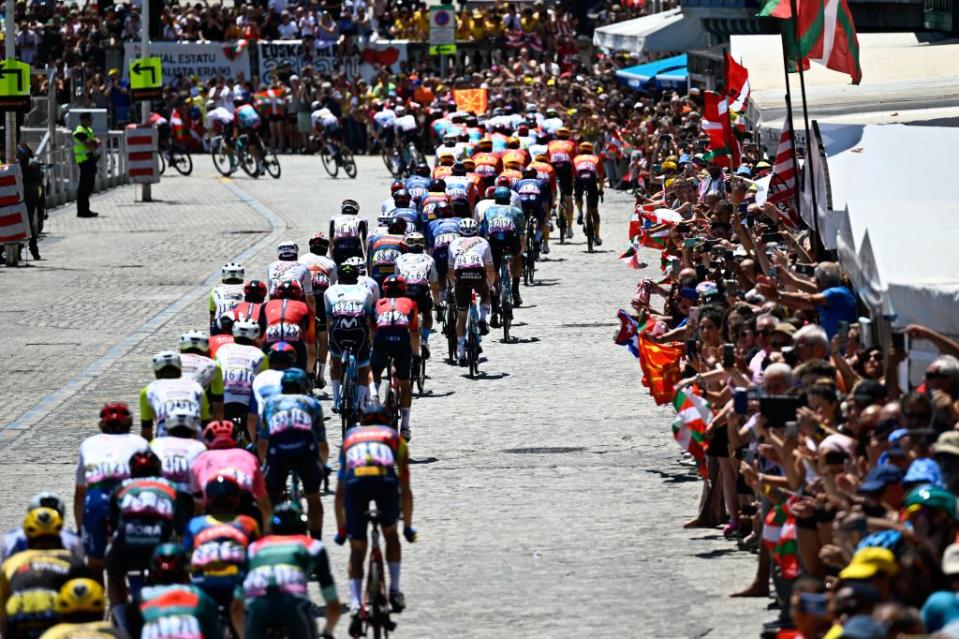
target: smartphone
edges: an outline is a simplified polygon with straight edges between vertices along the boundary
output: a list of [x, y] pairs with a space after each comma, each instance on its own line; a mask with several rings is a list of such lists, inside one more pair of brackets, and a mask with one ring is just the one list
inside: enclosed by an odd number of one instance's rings
[[905, 350], [905, 334], [900, 331], [893, 331], [892, 336], [892, 345], [895, 350]]
[[772, 232], [765, 232], [761, 235], [763, 243], [767, 244], [772, 243], [778, 243], [781, 238], [781, 233], [774, 231]]
[[732, 250], [727, 249], [723, 251], [723, 256], [725, 261], [730, 261], [734, 260], [734, 251]]
[[848, 321], [837, 321], [837, 333], [840, 349], [844, 354], [848, 341], [848, 337], [850, 325]]
[[784, 435], [786, 439], [797, 439], [799, 434], [798, 423], [794, 421], [790, 421], [785, 424]]
[[737, 415], [746, 415], [748, 411], [748, 389], [744, 388], [736, 388], [733, 394], [734, 410]]
[[789, 422], [796, 422], [797, 409], [802, 405], [802, 398], [794, 396], [780, 396], [765, 396], [759, 399], [760, 413], [766, 418], [767, 422], [770, 427], [784, 427]]
[[695, 306], [690, 308], [688, 315], [688, 323], [694, 326], [698, 325], [698, 319], [700, 308], [697, 306]]
[[695, 267], [697, 278], [700, 281], [704, 281], [707, 277], [707, 269], [705, 265], [701, 264], [697, 264]]
[[735, 366], [735, 356], [734, 345], [730, 343], [725, 343], [723, 346], [723, 359], [722, 364], [723, 368], [731, 368]]
[[724, 282], [724, 288], [726, 293], [731, 295], [735, 295], [739, 292], [738, 281], [734, 279], [725, 279]]
[[778, 266], [772, 265], [768, 268], [769, 273], [769, 277], [774, 279], [778, 278], [779, 273], [779, 269]]
[[697, 357], [697, 340], [694, 338], [689, 338], [685, 340], [685, 353], [687, 358], [690, 359]]
[[683, 244], [684, 248], [689, 249], [694, 248], [700, 241], [696, 238], [686, 238]]
[[813, 265], [797, 263], [794, 268], [797, 273], [806, 276], [810, 276], [814, 275], [814, 267]]

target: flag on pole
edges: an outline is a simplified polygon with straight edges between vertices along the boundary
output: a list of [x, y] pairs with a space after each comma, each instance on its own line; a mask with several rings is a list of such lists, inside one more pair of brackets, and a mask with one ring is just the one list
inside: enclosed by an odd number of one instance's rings
[[642, 382], [649, 389], [652, 396], [658, 405], [668, 404], [675, 395], [674, 385], [681, 379], [680, 360], [684, 352], [683, 344], [659, 343], [647, 337], [645, 333], [639, 332], [637, 342], [637, 346], [640, 364], [644, 374]]
[[798, 576], [799, 570], [797, 533], [795, 517], [789, 507], [797, 498], [791, 496], [786, 502], [775, 505], [769, 512], [765, 519], [762, 536], [764, 546], [770, 551], [771, 558], [780, 568], [783, 577], [787, 579], [794, 579]]
[[638, 245], [636, 242], [632, 242], [629, 248], [619, 256], [619, 260], [626, 264], [629, 268], [637, 270], [644, 267], [640, 262], [638, 254]]
[[757, 15], [760, 17], [773, 17], [783, 19], [788, 19], [792, 17], [790, 0], [767, 0], [764, 4], [761, 10]]
[[725, 88], [729, 104], [729, 111], [738, 114], [744, 112], [748, 104], [750, 93], [750, 88], [748, 75], [748, 71], [745, 67], [738, 63], [726, 51], [726, 66]]
[[705, 155], [706, 160], [717, 165], [733, 169], [738, 168], [740, 157], [739, 146], [733, 135], [726, 97], [708, 90], [704, 94], [704, 111], [702, 117], [702, 129], [709, 137], [709, 152]]
[[693, 387], [677, 391], [673, 399], [673, 406], [677, 414], [672, 426], [673, 435], [680, 447], [695, 459], [699, 473], [704, 479], [707, 475], [705, 460], [705, 452], [708, 446], [706, 440], [706, 430], [708, 422], [712, 417], [713, 413], [707, 401], [695, 392], [699, 389]]
[[802, 228], [797, 210], [798, 203], [797, 178], [797, 169], [794, 158], [794, 134], [790, 120], [787, 116], [784, 123], [767, 192], [766, 201], [776, 206], [779, 211], [782, 221], [793, 229]]
[[486, 113], [488, 106], [488, 89], [457, 89], [453, 91], [453, 96], [458, 110], [466, 111], [475, 113], [479, 115]]

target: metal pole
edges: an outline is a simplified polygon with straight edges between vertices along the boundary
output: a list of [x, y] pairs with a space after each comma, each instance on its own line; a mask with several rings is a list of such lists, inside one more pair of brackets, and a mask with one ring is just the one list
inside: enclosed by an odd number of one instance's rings
[[[141, 39], [142, 47], [141, 58], [149, 57], [150, 18], [150, 0], [142, 0], [141, 15], [141, 22], [142, 34]], [[143, 124], [149, 123], [151, 100], [143, 100], [141, 103], [141, 116]], [[141, 201], [146, 202], [152, 201], [151, 188], [151, 184], [142, 184], [141, 197]], [[152, 0], [153, 1], [163, 1], [161, 0]]]
[[[786, 92], [786, 98], [787, 116], [792, 137], [792, 158], [795, 175], [796, 185], [794, 191], [794, 197], [793, 204], [798, 212], [800, 208], [798, 193], [798, 182], [799, 170], [796, 145], [797, 144], [794, 124], [790, 83], [789, 78], [788, 61], [788, 53], [786, 40], [784, 31], [781, 38], [782, 42], [784, 65], [784, 69]], [[775, 158], [773, 163], [775, 165]]]
[[[15, 4], [14, 0], [6, 0], [5, 7], [5, 59], [13, 59], [15, 56]], [[17, 144], [16, 135], [16, 112], [7, 110], [5, 118], [6, 129], [5, 142], [5, 154], [6, 162], [11, 164], [16, 161], [16, 148]]]
[[446, 55], [440, 52], [440, 70], [441, 78], [445, 80], [446, 78], [446, 72], [447, 64]]

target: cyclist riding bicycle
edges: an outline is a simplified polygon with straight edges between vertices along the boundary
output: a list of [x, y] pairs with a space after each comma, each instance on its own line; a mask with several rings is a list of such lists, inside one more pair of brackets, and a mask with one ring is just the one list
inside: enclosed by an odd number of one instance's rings
[[492, 186], [496, 177], [501, 171], [503, 167], [502, 161], [500, 156], [492, 152], [492, 140], [488, 138], [484, 138], [477, 142], [475, 152], [472, 158], [475, 164], [475, 172], [480, 175], [483, 179], [485, 187]]
[[441, 203], [450, 204], [450, 198], [446, 191], [446, 182], [441, 179], [432, 181], [429, 191], [423, 199], [421, 203], [420, 211], [421, 227], [425, 227], [438, 217], [436, 209]]
[[434, 209], [438, 219], [433, 220], [427, 227], [427, 242], [431, 255], [435, 261], [439, 280], [442, 284], [440, 291], [441, 303], [445, 304], [449, 302], [446, 298], [446, 282], [449, 269], [449, 246], [459, 235], [459, 228], [460, 218], [455, 217], [451, 205], [447, 202], [442, 202]]
[[289, 628], [289, 637], [308, 638], [317, 636], [307, 585], [310, 580], [317, 580], [326, 605], [323, 638], [331, 638], [340, 614], [340, 605], [326, 550], [322, 542], [307, 535], [307, 521], [298, 503], [286, 502], [275, 507], [271, 522], [271, 534], [252, 543], [248, 550], [248, 571], [242, 587], [243, 603], [246, 613], [244, 637], [266, 637], [271, 628]]
[[601, 158], [593, 153], [594, 149], [592, 142], [583, 142], [578, 146], [579, 154], [573, 160], [573, 166], [575, 173], [575, 189], [576, 207], [578, 211], [577, 223], [583, 225], [583, 195], [586, 194], [586, 202], [587, 214], [591, 216], [593, 221], [593, 234], [596, 245], [601, 245], [600, 232], [600, 221], [598, 209], [599, 199], [604, 192], [605, 172], [604, 165]]
[[226, 475], [218, 475], [207, 483], [204, 491], [207, 497], [207, 513], [192, 518], [186, 528], [183, 540], [183, 548], [189, 556], [190, 579], [193, 584], [208, 595], [220, 609], [231, 612], [231, 621], [234, 628], [243, 628], [242, 608], [238, 612], [232, 605], [235, 588], [242, 583], [246, 573], [246, 555], [249, 544], [260, 536], [260, 528], [256, 520], [240, 512], [243, 492], [234, 478]]
[[368, 290], [374, 303], [380, 296], [380, 288], [378, 283], [371, 277], [367, 275], [367, 271], [366, 262], [361, 258], [350, 258], [343, 263], [348, 264], [356, 267], [360, 275], [357, 281], [358, 284], [365, 286]]
[[301, 483], [307, 503], [311, 536], [321, 539], [323, 508], [320, 499], [320, 488], [325, 477], [325, 467], [329, 456], [329, 452], [321, 405], [316, 399], [308, 395], [308, 377], [302, 369], [292, 368], [284, 372], [281, 382], [281, 393], [267, 398], [262, 410], [263, 417], [258, 430], [258, 453], [264, 464], [264, 473], [271, 502], [274, 506], [279, 503], [286, 486], [287, 477], [292, 472]]
[[324, 146], [328, 146], [331, 155], [335, 155], [339, 150], [342, 138], [342, 128], [338, 117], [327, 107], [317, 108], [320, 106], [318, 102], [314, 102], [311, 114], [311, 123], [315, 132]]
[[336, 264], [328, 255], [330, 240], [322, 233], [315, 233], [309, 240], [309, 253], [299, 258], [300, 262], [306, 265], [311, 275], [315, 314], [315, 331], [317, 339], [316, 368], [315, 384], [320, 388], [325, 387], [324, 369], [326, 365], [328, 346], [326, 331], [326, 323], [325, 306], [323, 299], [326, 290], [332, 285], [336, 283]]
[[456, 326], [459, 362], [461, 366], [466, 366], [465, 345], [465, 332], [467, 317], [471, 304], [471, 297], [474, 291], [480, 300], [479, 328], [482, 335], [488, 334], [487, 318], [490, 306], [490, 289], [496, 285], [498, 274], [493, 266], [492, 256], [488, 241], [478, 235], [478, 226], [474, 219], [466, 218], [459, 222], [459, 236], [450, 244], [448, 258], [449, 266], [448, 277], [454, 284], [454, 294], [458, 312]]
[[537, 238], [542, 240], [542, 252], [547, 255], [550, 251], [548, 241], [549, 241], [548, 210], [548, 196], [544, 183], [538, 179], [536, 168], [527, 167], [523, 172], [523, 178], [514, 183], [513, 190], [520, 195], [523, 213], [528, 217], [534, 218], [537, 222], [537, 228], [536, 232]]
[[570, 140], [571, 132], [567, 127], [560, 127], [556, 132], [556, 139], [549, 142], [547, 146], [549, 162], [555, 170], [560, 193], [560, 214], [565, 215], [567, 230], [573, 226], [573, 208], [572, 204], [573, 186], [573, 159], [576, 154], [576, 147], [574, 142]]
[[250, 407], [250, 414], [259, 418], [267, 398], [280, 392], [282, 375], [287, 370], [296, 366], [297, 353], [293, 346], [284, 342], [277, 342], [271, 346], [268, 353], [269, 369], [258, 374], [254, 379], [252, 386], [252, 399]]
[[365, 259], [364, 250], [368, 229], [366, 220], [359, 217], [359, 205], [355, 200], [347, 199], [342, 202], [340, 215], [332, 217], [330, 221], [329, 236], [332, 242], [331, 251], [331, 257], [338, 265], [350, 257], [359, 257]]
[[243, 299], [244, 289], [243, 285], [244, 269], [241, 265], [235, 262], [230, 262], [221, 269], [223, 280], [212, 289], [209, 298], [210, 322], [212, 326], [221, 315], [237, 306]]
[[246, 135], [248, 140], [247, 150], [256, 160], [259, 175], [263, 172], [263, 156], [262, 152], [263, 144], [260, 133], [261, 118], [255, 107], [243, 98], [235, 100], [234, 123], [232, 139], [235, 147], [236, 141], [240, 135]]
[[362, 597], [364, 566], [367, 549], [368, 510], [371, 501], [375, 502], [380, 524], [386, 545], [386, 558], [389, 575], [389, 598], [392, 611], [400, 614], [406, 607], [405, 597], [400, 589], [401, 551], [397, 528], [397, 521], [401, 511], [404, 523], [403, 536], [411, 543], [416, 540], [416, 530], [412, 527], [413, 495], [411, 490], [408, 445], [396, 430], [388, 426], [390, 415], [379, 405], [370, 405], [363, 410], [362, 425], [348, 430], [341, 449], [336, 494], [336, 511], [338, 531], [335, 538], [337, 545], [350, 539], [350, 557], [348, 567], [352, 618], [350, 628], [350, 636], [360, 636], [361, 624], [358, 614]]
[[303, 290], [298, 281], [284, 281], [276, 289], [274, 298], [264, 305], [262, 313], [262, 322], [266, 327], [261, 349], [267, 352], [274, 343], [282, 341], [289, 343], [297, 350], [297, 365], [305, 370], [313, 370], [316, 356], [316, 338], [315, 315], [308, 306]]
[[373, 299], [368, 288], [358, 283], [359, 269], [354, 264], [341, 264], [338, 269], [338, 284], [330, 287], [325, 295], [331, 362], [331, 374], [334, 412], [339, 411], [342, 372], [341, 358], [346, 349], [351, 349], [356, 356], [357, 376], [357, 400], [359, 405], [363, 405], [368, 388], [362, 380], [366, 380], [369, 374], [369, 329], [373, 308]]
[[377, 225], [370, 233], [367, 240], [366, 252], [368, 256], [372, 249], [372, 245], [381, 237], [389, 234], [388, 225], [393, 216], [391, 212], [381, 212], [377, 217]]
[[233, 477], [243, 492], [240, 511], [254, 518], [261, 526], [269, 518], [270, 508], [265, 481], [257, 456], [237, 446], [241, 434], [233, 422], [223, 420], [212, 422], [206, 426], [203, 432], [203, 440], [208, 449], [195, 458], [191, 467], [191, 488], [194, 498], [195, 512], [205, 512], [207, 505], [207, 497], [204, 489], [210, 481], [220, 475]]
[[381, 142], [386, 148], [392, 148], [395, 141], [395, 129], [396, 113], [387, 104], [377, 101], [373, 106], [374, 111], [372, 117], [374, 125], [374, 131]]
[[206, 446], [197, 439], [201, 430], [199, 420], [189, 412], [174, 411], [168, 419], [166, 436], [154, 438], [150, 443], [150, 449], [160, 458], [162, 467], [162, 477], [171, 483], [178, 493], [178, 498], [185, 504], [189, 514], [193, 515], [191, 479], [191, 467], [194, 460], [206, 450]]
[[[410, 144], [419, 150], [419, 126], [414, 115], [408, 112], [405, 106], [400, 105], [395, 108], [396, 118], [394, 124], [395, 134], [401, 145], [401, 152], [405, 153]], [[406, 158], [411, 162], [414, 158]]]
[[76, 578], [68, 581], [61, 587], [56, 599], [56, 611], [59, 617], [59, 623], [41, 635], [41, 639], [106, 639], [110, 638], [123, 639], [127, 637], [123, 630], [114, 626], [108, 621], [103, 620], [106, 607], [104, 588], [92, 578]]
[[380, 207], [380, 215], [378, 219], [384, 214], [389, 212], [396, 208], [396, 204], [394, 203], [393, 194], [405, 187], [404, 182], [397, 180], [390, 185], [390, 195], [381, 202]]
[[222, 371], [223, 387], [223, 409], [220, 417], [233, 422], [240, 428], [250, 429], [249, 407], [251, 399], [252, 382], [256, 375], [267, 368], [265, 354], [255, 345], [260, 332], [260, 326], [255, 320], [243, 318], [233, 325], [234, 342], [222, 346], [217, 352], [216, 361]]
[[[22, 526], [18, 526], [5, 534], [0, 552], [0, 563], [18, 552], [28, 549], [27, 536]], [[35, 508], [44, 507], [51, 508], [57, 511], [61, 518], [65, 518], [66, 512], [66, 505], [60, 497], [50, 491], [42, 491], [32, 497], [28, 503], [27, 514]], [[60, 536], [63, 547], [75, 554], [79, 558], [83, 558], [83, 545], [82, 538], [76, 531], [64, 527], [61, 531]]]
[[[132, 600], [128, 608], [128, 623], [131, 637], [167, 637], [171, 631], [184, 634], [191, 637], [224, 637], [216, 602], [200, 587], [189, 584], [188, 562], [183, 547], [172, 543], [165, 543], [157, 546], [152, 553], [146, 575], [146, 584]], [[242, 607], [237, 615], [231, 615], [231, 619], [239, 621], [242, 628]]]
[[376, 387], [378, 397], [382, 397], [381, 386], [382, 374], [387, 364], [387, 359], [392, 358], [400, 393], [399, 401], [401, 424], [401, 433], [408, 441], [411, 437], [410, 424], [410, 417], [412, 398], [410, 375], [413, 358], [420, 356], [420, 340], [417, 302], [406, 296], [406, 281], [401, 277], [392, 275], [383, 282], [383, 297], [377, 301], [374, 309], [371, 369]]
[[305, 296], [305, 301], [311, 312], [315, 312], [313, 305], [312, 275], [307, 267], [299, 261], [299, 247], [294, 241], [284, 241], [277, 246], [277, 253], [278, 259], [270, 264], [267, 271], [267, 279], [270, 297], [275, 297], [278, 286], [283, 282], [293, 280], [298, 282]]
[[417, 209], [421, 209], [422, 205], [422, 201], [426, 196], [432, 183], [431, 173], [428, 165], [424, 162], [419, 162], [414, 169], [414, 175], [410, 176], [405, 182], [405, 187], [410, 194], [411, 200], [415, 205]]
[[74, 514], [81, 533], [87, 562], [96, 577], [100, 577], [104, 567], [104, 559], [109, 535], [107, 525], [110, 507], [110, 499], [115, 488], [130, 476], [128, 461], [133, 453], [149, 450], [149, 445], [146, 439], [130, 432], [133, 424], [133, 417], [127, 405], [118, 401], [104, 404], [99, 414], [100, 433], [87, 438], [81, 443], [75, 475]]
[[430, 355], [428, 341], [433, 325], [432, 312], [434, 305], [438, 306], [440, 298], [440, 277], [435, 259], [426, 253], [426, 238], [420, 233], [411, 233], [405, 238], [410, 251], [396, 260], [396, 273], [406, 281], [406, 295], [415, 301], [420, 314], [420, 350], [423, 358], [428, 359]]
[[182, 364], [179, 354], [174, 351], [162, 351], [153, 357], [153, 368], [157, 379], [141, 389], [139, 399], [141, 427], [141, 436], [147, 440], [153, 439], [155, 425], [157, 435], [164, 436], [167, 416], [175, 409], [188, 410], [202, 421], [208, 421], [211, 416], [210, 406], [205, 392], [201, 385], [191, 378], [182, 376]]
[[405, 240], [405, 235], [407, 228], [407, 222], [399, 217], [392, 217], [387, 224], [388, 233], [376, 239], [371, 248], [369, 255], [369, 268], [371, 277], [382, 287], [383, 281], [394, 273], [396, 259], [408, 250]]
[[179, 345], [182, 377], [194, 379], [204, 388], [211, 403], [217, 404], [222, 402], [222, 375], [216, 362], [208, 356], [209, 350], [209, 336], [201, 331], [192, 330], [181, 335]]
[[[237, 317], [241, 316], [258, 320], [261, 318], [261, 310], [268, 293], [268, 286], [264, 281], [258, 280], [250, 280], [244, 284], [244, 299], [232, 310]], [[261, 330], [266, 328], [261, 325]]]
[[393, 194], [393, 201], [395, 206], [391, 209], [390, 214], [393, 217], [400, 218], [406, 222], [405, 234], [419, 230], [421, 222], [419, 211], [413, 205], [411, 197], [409, 193], [405, 188], [401, 188]]
[[[510, 260], [510, 271], [512, 278], [512, 302], [514, 306], [521, 306], [522, 302], [519, 283], [522, 272], [522, 254], [524, 243], [526, 216], [522, 210], [510, 204], [510, 191], [505, 187], [497, 187], [494, 193], [494, 204], [487, 211], [481, 229], [481, 234], [488, 239], [495, 270], [499, 273], [501, 261], [505, 258]], [[498, 300], [494, 299], [493, 327], [498, 327]]]

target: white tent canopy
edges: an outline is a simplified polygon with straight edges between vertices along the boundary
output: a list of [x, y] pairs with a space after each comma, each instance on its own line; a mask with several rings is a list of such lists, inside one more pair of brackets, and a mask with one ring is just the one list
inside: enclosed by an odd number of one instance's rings
[[662, 12], [608, 25], [595, 29], [593, 39], [593, 45], [612, 51], [649, 52], [684, 52], [689, 50], [708, 46], [708, 35], [705, 31], [699, 18], [683, 14], [679, 7]]
[[895, 326], [920, 323], [946, 334], [959, 335], [959, 182], [950, 161], [959, 145], [959, 129], [942, 127], [918, 127], [902, 125], [851, 127], [862, 132], [858, 141], [828, 158], [833, 210], [849, 212], [842, 217], [837, 240], [840, 260], [865, 301], [877, 314], [896, 315]]

